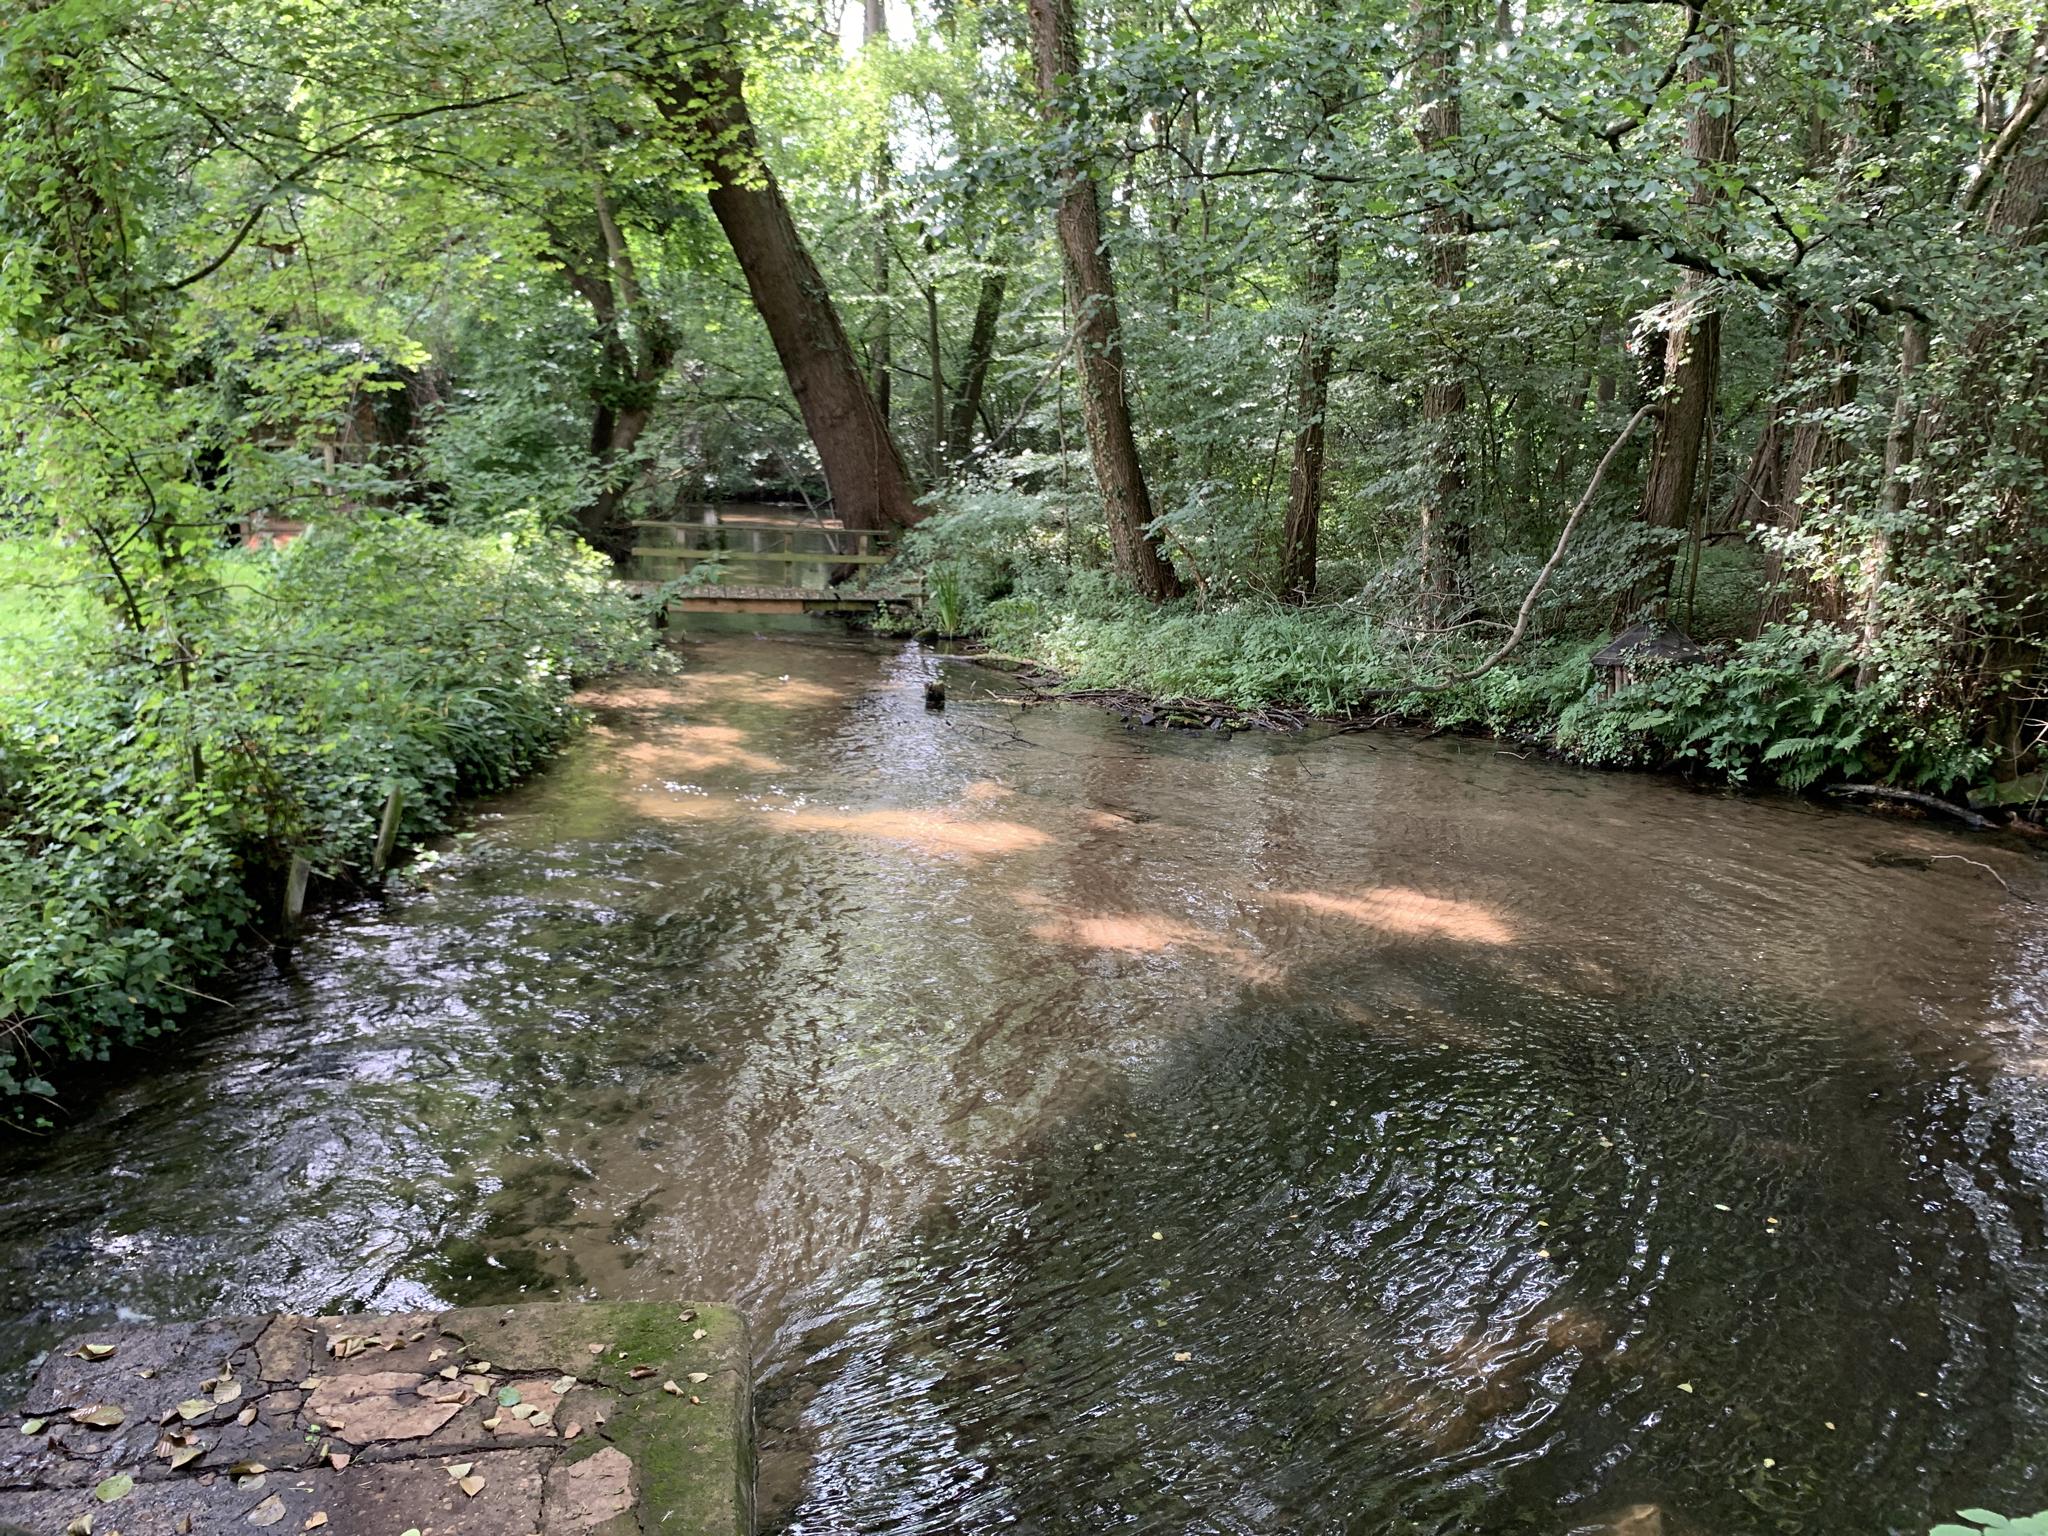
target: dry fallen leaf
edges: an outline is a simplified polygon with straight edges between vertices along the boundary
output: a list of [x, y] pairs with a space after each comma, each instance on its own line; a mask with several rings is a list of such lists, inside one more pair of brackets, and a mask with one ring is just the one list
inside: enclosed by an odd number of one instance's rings
[[170, 1454], [168, 1460], [171, 1468], [176, 1471], [204, 1454], [204, 1447], [189, 1445], [174, 1449]]
[[637, 1380], [647, 1378], [656, 1374], [656, 1369], [652, 1365], [643, 1364], [632, 1367], [628, 1372], [629, 1378]]
[[499, 1427], [502, 1421], [500, 1416], [494, 1415], [482, 1420], [482, 1427], [488, 1431], [495, 1432]]
[[700, 1384], [709, 1379], [709, 1372], [697, 1371], [688, 1374], [687, 1379], [691, 1384]]
[[175, 1410], [178, 1417], [183, 1421], [190, 1422], [210, 1414], [214, 1406], [209, 1400], [202, 1398], [191, 1398], [177, 1404]]
[[305, 1522], [302, 1529], [311, 1530], [325, 1526], [328, 1522], [328, 1515], [323, 1511], [315, 1511]]
[[115, 1353], [116, 1346], [112, 1344], [89, 1342], [84, 1342], [68, 1353], [70, 1357], [94, 1361], [106, 1360]]
[[280, 1496], [273, 1493], [250, 1511], [246, 1518], [249, 1524], [261, 1527], [268, 1527], [279, 1523], [286, 1517], [286, 1508]]
[[66, 1528], [66, 1536], [92, 1536], [93, 1525], [92, 1520], [92, 1515], [88, 1513], [75, 1518]]
[[445, 1466], [444, 1469], [452, 1480], [458, 1481], [472, 1473], [473, 1469], [473, 1463], [465, 1462]]
[[568, 1440], [573, 1440], [579, 1436], [582, 1431], [581, 1422], [571, 1421], [563, 1431], [563, 1439]]
[[1677, 1390], [1689, 1394], [1693, 1394], [1695, 1390], [1693, 1384], [1689, 1382], [1684, 1382], [1677, 1385]]
[[604, 1351], [604, 1345], [597, 1343], [591, 1343], [587, 1345], [588, 1352], [594, 1356], [602, 1355]]
[[245, 1427], [255, 1422], [257, 1415], [257, 1410], [253, 1405], [243, 1409], [236, 1417], [236, 1424]]
[[1192, 1355], [1190, 1351], [1178, 1351], [1173, 1353], [1173, 1361], [1182, 1363], [1191, 1361]]
[[692, 1331], [691, 1337], [693, 1341], [697, 1340], [701, 1340], [706, 1337], [706, 1330], [699, 1328]]
[[556, 1395], [564, 1395], [574, 1389], [578, 1382], [578, 1378], [570, 1375], [565, 1375], [556, 1379], [552, 1384], [552, 1389]]
[[125, 1422], [125, 1409], [119, 1405], [98, 1403], [73, 1412], [70, 1417], [73, 1422], [96, 1428], [110, 1429], [118, 1427]]
[[353, 1458], [349, 1453], [330, 1453], [327, 1459], [329, 1464], [332, 1469], [338, 1472], [346, 1469]]
[[682, 1389], [672, 1378], [663, 1382], [662, 1389], [666, 1394], [682, 1396]]
[[485, 1479], [480, 1476], [472, 1475], [464, 1477], [458, 1481], [457, 1485], [466, 1496], [472, 1498], [482, 1491], [485, 1485]]
[[227, 1405], [240, 1399], [243, 1390], [239, 1381], [223, 1380], [217, 1384], [212, 1393], [212, 1401], [217, 1405]]

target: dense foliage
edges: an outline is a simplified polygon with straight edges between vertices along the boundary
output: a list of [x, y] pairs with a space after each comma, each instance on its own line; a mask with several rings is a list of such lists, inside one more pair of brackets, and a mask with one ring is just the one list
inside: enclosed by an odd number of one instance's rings
[[327, 879], [352, 880], [368, 869], [380, 811], [391, 788], [401, 789], [406, 841], [447, 829], [457, 795], [500, 787], [530, 767], [564, 735], [572, 675], [623, 663], [645, 649], [645, 619], [605, 579], [605, 562], [567, 541], [531, 529], [473, 536], [399, 519], [361, 519], [319, 529], [275, 553], [218, 555], [203, 565], [213, 591], [181, 608], [190, 669], [163, 665], [105, 609], [68, 607], [60, 600], [90, 568], [79, 553], [56, 544], [14, 549], [14, 591], [49, 598], [33, 620], [22, 606], [0, 642], [0, 1012], [0, 1095], [51, 1092], [50, 1071], [161, 1030], [245, 933], [277, 934], [279, 876], [296, 853]]

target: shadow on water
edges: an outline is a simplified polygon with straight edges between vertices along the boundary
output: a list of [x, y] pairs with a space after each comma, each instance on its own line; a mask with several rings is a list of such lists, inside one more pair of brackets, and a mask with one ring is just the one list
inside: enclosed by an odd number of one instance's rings
[[2020, 1504], [2037, 1493], [2039, 1431], [2014, 1421], [2030, 1390], [2015, 1320], [2039, 1308], [2040, 1196], [2008, 1166], [1959, 1200], [1955, 1182], [2011, 1122], [1958, 1126], [1952, 1099], [1976, 1097], [1982, 1083], [1921, 1084], [1922, 1062], [1865, 1048], [1845, 1023], [1815, 1013], [1763, 1019], [1707, 996], [1661, 993], [1590, 1011], [1517, 986], [1493, 968], [1428, 956], [1423, 986], [1373, 965], [1289, 978], [1290, 991], [1346, 998], [1346, 1005], [1249, 997], [1180, 1041], [1167, 1061], [1101, 1092], [954, 1192], [864, 1270], [828, 1320], [780, 1342], [760, 1400], [767, 1513], [789, 1531], [1104, 1530], [1558, 1531], [1650, 1501], [1673, 1532], [1912, 1530], [1994, 1488]]
[[[2035, 1507], [2048, 1461], [2048, 1139], [2042, 924], [1932, 831], [1503, 759], [1482, 743], [1185, 738], [1129, 732], [1095, 712], [995, 704], [960, 673], [946, 714], [922, 710], [929, 656], [910, 648], [763, 634], [699, 639], [683, 676], [620, 681], [591, 696], [595, 728], [553, 772], [486, 809], [472, 838], [389, 897], [330, 913], [284, 969], [254, 962], [222, 985], [228, 999], [56, 1139], [0, 1150], [0, 1369], [15, 1383], [36, 1349], [104, 1318], [593, 1297], [733, 1296], [756, 1320], [764, 1508], [790, 1532], [1197, 1530], [1561, 1532], [1634, 1503], [1657, 1503], [1671, 1532], [1914, 1532], [1961, 1503]], [[1973, 843], [2023, 893], [2042, 884], [2021, 856]]]

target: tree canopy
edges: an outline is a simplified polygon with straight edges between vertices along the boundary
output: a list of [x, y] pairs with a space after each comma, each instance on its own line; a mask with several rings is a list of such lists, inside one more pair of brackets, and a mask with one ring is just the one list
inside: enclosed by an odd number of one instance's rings
[[529, 512], [619, 550], [619, 525], [731, 495], [826, 499], [854, 526], [908, 525], [991, 634], [1043, 636], [1051, 615], [1128, 591], [1213, 612], [1257, 603], [1339, 606], [1401, 652], [1406, 685], [1457, 674], [1509, 632], [1541, 662], [1644, 618], [1715, 644], [1725, 675], [1792, 704], [1737, 729], [1799, 779], [1855, 773], [1944, 786], [2026, 773], [2040, 753], [2048, 25], [2023, 5], [1814, 1], [1743, 11], [1717, 0], [1610, 0], [1590, 7], [1321, 0], [912, 0], [858, 7], [664, 0], [627, 5], [23, 0], [0, 43], [0, 484], [11, 517], [99, 545], [108, 593], [138, 628], [177, 621], [179, 554], [251, 519], [364, 507], [474, 526]]

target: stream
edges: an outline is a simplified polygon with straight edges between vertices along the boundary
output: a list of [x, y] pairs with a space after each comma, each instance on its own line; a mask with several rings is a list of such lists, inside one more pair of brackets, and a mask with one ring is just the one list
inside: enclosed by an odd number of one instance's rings
[[[1007, 679], [903, 644], [772, 626], [693, 629], [679, 673], [618, 679], [587, 696], [594, 724], [549, 772], [496, 801], [386, 892], [326, 907], [288, 961], [254, 956], [210, 987], [222, 1000], [160, 1041], [57, 1135], [0, 1145], [0, 1384], [13, 1396], [39, 1350], [104, 1320], [610, 1297], [736, 1300], [753, 1323], [764, 1532], [1570, 1532], [1654, 1504], [1668, 1536], [1919, 1533], [1960, 1506], [2048, 1507], [2048, 882], [2030, 854], [1928, 825], [1556, 766], [1478, 739], [1146, 732], [1086, 706], [1003, 702]], [[928, 713], [921, 685], [944, 667], [950, 707]]]

